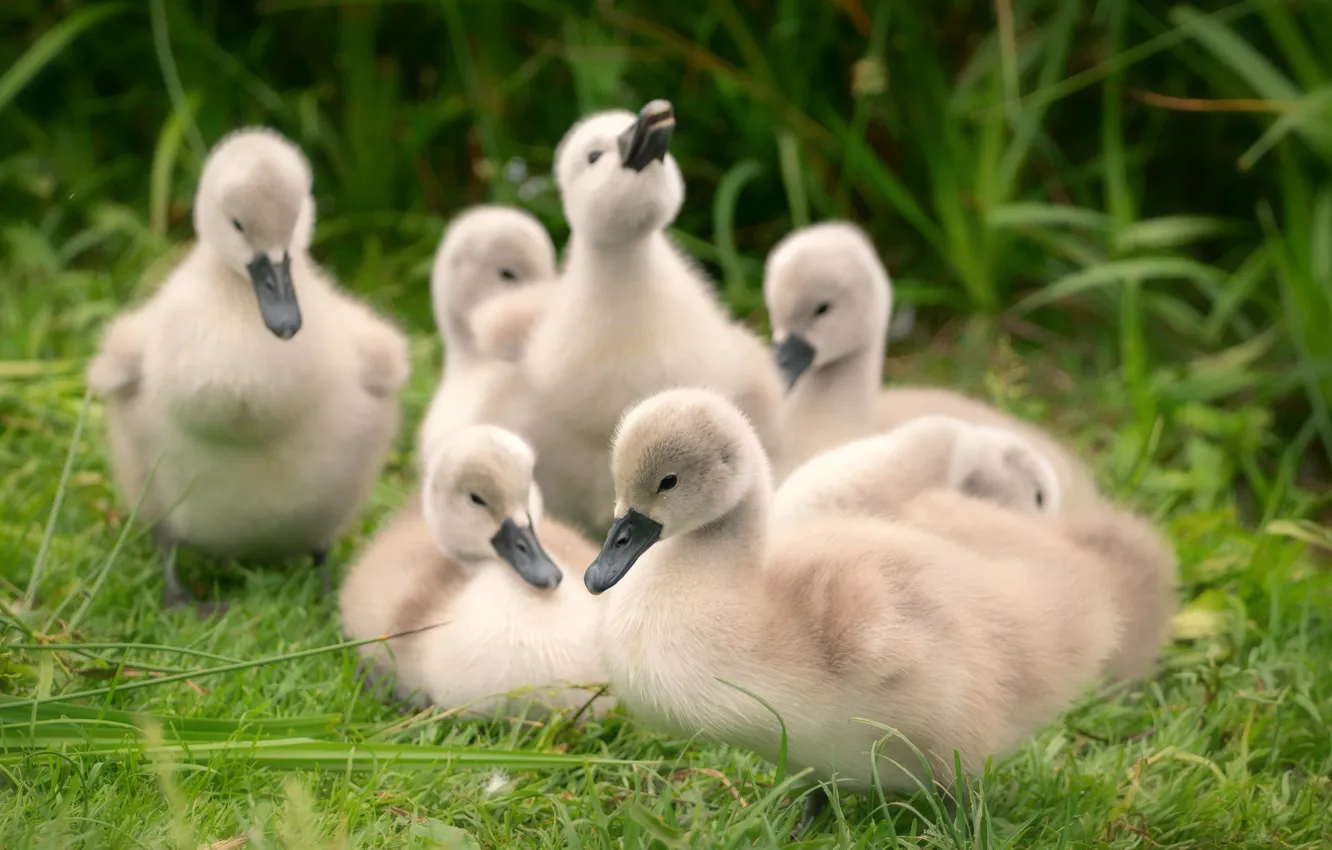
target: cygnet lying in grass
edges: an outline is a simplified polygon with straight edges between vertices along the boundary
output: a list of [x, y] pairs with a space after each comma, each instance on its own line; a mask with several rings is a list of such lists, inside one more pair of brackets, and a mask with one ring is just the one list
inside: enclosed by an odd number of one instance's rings
[[1098, 497], [1095, 481], [1085, 464], [1064, 445], [1034, 425], [950, 390], [920, 387], [882, 388], [882, 370], [892, 303], [892, 284], [870, 240], [858, 227], [846, 222], [826, 222], [797, 230], [782, 240], [770, 253], [765, 266], [764, 290], [779, 362], [789, 384], [783, 407], [783, 432], [787, 443], [778, 468], [779, 480], [804, 461], [830, 447], [895, 426], [925, 414], [944, 414], [1013, 431], [1027, 438], [1055, 468], [1066, 503], [1076, 505]]
[[530, 384], [524, 420], [513, 427], [533, 442], [538, 454], [537, 476], [552, 512], [598, 534], [610, 523], [609, 439], [624, 409], [647, 395], [674, 386], [711, 386], [745, 410], [770, 453], [778, 449], [779, 374], [769, 352], [751, 332], [734, 323], [697, 267], [672, 242], [665, 231], [679, 211], [684, 195], [683, 178], [668, 149], [676, 123], [670, 103], [661, 100], [648, 103], [637, 116], [625, 111], [599, 112], [576, 123], [557, 147], [555, 173], [571, 233], [558, 295], [534, 330], [522, 364]]
[[812, 512], [883, 517], [894, 516], [903, 503], [929, 489], [945, 488], [1032, 516], [1053, 516], [1059, 513], [1062, 497], [1059, 481], [1051, 463], [1023, 437], [1006, 429], [975, 425], [955, 417], [930, 414], [916, 418], [882, 434], [854, 440], [828, 450], [793, 471], [778, 487], [773, 510], [778, 521], [795, 520]]
[[[774, 501], [774, 518], [777, 523], [792, 522], [817, 514], [837, 516], [872, 516], [905, 520], [967, 546], [981, 556], [1035, 560], [1065, 571], [1100, 575], [1103, 599], [1117, 611], [1125, 624], [1114, 652], [1107, 658], [1105, 668], [1110, 680], [1137, 680], [1151, 673], [1169, 634], [1170, 623], [1177, 606], [1177, 560], [1167, 541], [1146, 521], [1101, 500], [1085, 503], [1073, 512], [1061, 511], [1058, 484], [1043, 456], [1022, 437], [1010, 431], [976, 425], [951, 417], [930, 415], [914, 419], [882, 435], [860, 439], [830, 450], [794, 471], [778, 489]], [[1045, 519], [1041, 524], [1014, 518], [1010, 510]]]
[[339, 289], [306, 253], [314, 218], [310, 167], [298, 148], [271, 129], [247, 129], [230, 134], [217, 144], [205, 163], [193, 209], [198, 242], [150, 300], [114, 319], [87, 374], [94, 391], [105, 400], [113, 470], [126, 503], [133, 505], [144, 495], [138, 517], [153, 526], [163, 552], [166, 606], [182, 604], [187, 596], [175, 573], [171, 549], [179, 543], [216, 557], [277, 558], [309, 553], [319, 565], [379, 473], [399, 424], [399, 392], [409, 373], [405, 338], [398, 330]]
[[487, 204], [470, 208], [452, 221], [443, 235], [434, 260], [431, 278], [432, 306], [445, 349], [444, 375], [417, 433], [417, 461], [420, 466], [455, 430], [483, 419], [478, 410], [485, 388], [510, 366], [496, 365], [519, 360], [535, 322], [544, 313], [555, 290], [555, 249], [545, 229], [532, 215], [515, 208]]
[[493, 426], [474, 426], [458, 432], [430, 459], [421, 496], [412, 499], [371, 541], [351, 569], [341, 591], [342, 628], [353, 640], [420, 629], [416, 633], [360, 648], [376, 679], [396, 678], [396, 693], [401, 698], [488, 715], [500, 707], [508, 714], [539, 713], [548, 706], [581, 707], [596, 691], [576, 687], [606, 680], [594, 637], [600, 608], [580, 585], [583, 567], [595, 556], [595, 547], [558, 521], [541, 517], [539, 493], [533, 483], [534, 456], [530, 447], [515, 435]]
[[[985, 555], [903, 522], [848, 516], [772, 519], [770, 465], [747, 419], [722, 396], [700, 389], [679, 389], [652, 396], [627, 412], [615, 438], [612, 460], [617, 516], [599, 556], [584, 576], [589, 591], [608, 593], [598, 636], [613, 690], [639, 719], [676, 735], [705, 737], [754, 750], [771, 761], [778, 757], [782, 729], [770, 710], [735, 685], [765, 699], [786, 724], [788, 770], [812, 769], [814, 780], [837, 778], [851, 791], [869, 791], [874, 771], [887, 791], [911, 792], [923, 778], [919, 760], [900, 738], [889, 738], [875, 762], [870, 752], [886, 731], [859, 718], [892, 726], [924, 753], [938, 782], [952, 781], [954, 748], [966, 772], [979, 771], [988, 756], [1005, 754], [1050, 720], [1093, 682], [1117, 639], [1118, 619], [1096, 590], [1096, 577], [1020, 559]], [[1006, 511], [1015, 521], [1038, 525], [1046, 520]]]

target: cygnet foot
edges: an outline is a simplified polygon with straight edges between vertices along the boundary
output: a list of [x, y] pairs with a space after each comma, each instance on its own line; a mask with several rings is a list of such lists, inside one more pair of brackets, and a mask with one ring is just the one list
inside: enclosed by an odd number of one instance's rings
[[791, 841], [797, 841], [801, 839], [821, 812], [827, 807], [829, 800], [827, 793], [823, 786], [816, 786], [804, 799], [802, 814], [799, 822], [791, 835]]
[[213, 616], [220, 616], [226, 613], [229, 609], [229, 605], [228, 601], [219, 600], [207, 602], [199, 602], [195, 603], [191, 606], [200, 619], [206, 619]]

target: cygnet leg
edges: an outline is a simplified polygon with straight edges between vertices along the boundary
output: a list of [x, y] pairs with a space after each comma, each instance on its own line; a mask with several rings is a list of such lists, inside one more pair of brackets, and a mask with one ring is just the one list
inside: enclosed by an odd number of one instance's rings
[[824, 787], [820, 785], [811, 790], [804, 800], [802, 814], [800, 820], [792, 834], [792, 840], [799, 840], [809, 828], [817, 817], [827, 806], [829, 802], [829, 797]]
[[188, 595], [178, 576], [175, 563], [175, 555], [176, 547], [174, 542], [160, 525], [153, 529], [153, 538], [159, 550], [164, 577], [163, 604], [164, 609], [173, 609], [185, 606], [188, 602]]
[[[160, 525], [153, 529], [153, 536], [160, 552], [164, 576], [163, 607], [167, 610], [172, 610], [187, 606], [189, 602], [189, 595], [179, 577], [175, 564], [176, 544]], [[228, 606], [226, 602], [201, 602], [193, 605], [196, 614], [202, 618], [226, 612]]]
[[312, 558], [315, 566], [319, 568], [324, 596], [330, 595], [333, 591], [333, 585], [331, 573], [328, 561], [328, 550], [317, 550], [312, 553]]

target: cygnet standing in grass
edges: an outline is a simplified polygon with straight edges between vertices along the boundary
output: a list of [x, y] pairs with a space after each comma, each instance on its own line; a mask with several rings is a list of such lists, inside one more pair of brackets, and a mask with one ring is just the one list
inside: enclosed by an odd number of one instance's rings
[[278, 558], [311, 553], [330, 587], [325, 555], [377, 477], [399, 424], [399, 392], [409, 373], [406, 339], [395, 327], [337, 288], [306, 252], [314, 219], [310, 166], [298, 148], [275, 131], [256, 127], [231, 133], [214, 146], [204, 166], [193, 210], [198, 242], [149, 300], [112, 321], [88, 373], [89, 384], [105, 400], [113, 472], [127, 504], [142, 502], [138, 518], [153, 526], [163, 553], [166, 606], [187, 601], [170, 551], [179, 543], [218, 558]]
[[[376, 678], [395, 676], [397, 696], [490, 715], [501, 704], [510, 713], [523, 713], [530, 703], [578, 708], [592, 698], [594, 691], [576, 687], [605, 681], [595, 638], [599, 607], [580, 585], [583, 567], [595, 557], [595, 547], [566, 526], [541, 515], [539, 492], [533, 482], [534, 454], [516, 434], [483, 424], [458, 431], [430, 458], [422, 490], [369, 544], [350, 570], [340, 593], [343, 630], [353, 639], [425, 629], [409, 635], [360, 647]], [[519, 688], [527, 692], [508, 700], [504, 695]]]
[[[905, 521], [969, 547], [982, 556], [1027, 559], [1050, 565], [1057, 570], [1099, 575], [1103, 599], [1117, 611], [1124, 624], [1114, 652], [1106, 659], [1105, 673], [1116, 682], [1137, 680], [1151, 673], [1169, 634], [1171, 620], [1177, 607], [1178, 562], [1168, 542], [1145, 520], [1100, 500], [1084, 503], [1072, 512], [1062, 511], [1058, 483], [1046, 459], [1021, 436], [1007, 430], [975, 425], [954, 417], [931, 415], [914, 419], [882, 435], [855, 440], [825, 452], [793, 472], [776, 491], [773, 519], [780, 524], [816, 515], [880, 517]], [[1046, 520], [1036, 524], [1010, 515], [1013, 511]]]
[[767, 451], [778, 452], [779, 373], [763, 343], [731, 318], [698, 268], [664, 232], [681, 208], [685, 190], [681, 172], [668, 150], [676, 122], [670, 103], [656, 99], [636, 115], [621, 110], [596, 113], [574, 124], [557, 147], [555, 175], [571, 232], [558, 296], [534, 330], [522, 363], [530, 387], [525, 420], [516, 429], [530, 439], [538, 453], [537, 477], [552, 512], [598, 534], [610, 524], [613, 493], [608, 471], [610, 437], [625, 408], [652, 393], [674, 386], [707, 386], [725, 394], [749, 416]]
[[[668, 732], [726, 742], [777, 760], [784, 720], [789, 771], [813, 770], [813, 780], [839, 779], [851, 791], [869, 791], [875, 771], [885, 790], [912, 793], [924, 779], [918, 759], [899, 737], [887, 739], [876, 761], [870, 753], [886, 732], [873, 721], [895, 728], [926, 755], [936, 781], [951, 782], [955, 748], [967, 773], [981, 770], [987, 756], [1004, 754], [1049, 721], [1094, 681], [1117, 636], [1118, 618], [1094, 593], [1095, 578], [1014, 558], [985, 555], [904, 523], [867, 517], [815, 516], [778, 522], [772, 517], [770, 464], [746, 418], [722, 396], [700, 389], [678, 389], [653, 396], [628, 411], [616, 435], [612, 458], [617, 516], [599, 556], [584, 576], [592, 593], [607, 592], [599, 639], [613, 691], [642, 721]], [[807, 814], [821, 806], [822, 794], [807, 801]], [[737, 686], [765, 699], [772, 711]]]
[[480, 420], [477, 408], [487, 387], [521, 357], [534, 324], [545, 311], [555, 291], [556, 262], [554, 246], [545, 228], [531, 215], [514, 207], [486, 204], [467, 209], [449, 224], [436, 251], [431, 277], [432, 306], [445, 349], [443, 377], [417, 433], [417, 462], [421, 466], [453, 431]]
[[953, 391], [939, 388], [909, 387], [882, 389], [882, 371], [893, 299], [890, 279], [867, 235], [848, 222], [824, 222], [789, 233], [770, 253], [765, 265], [764, 294], [772, 326], [776, 355], [789, 386], [783, 406], [784, 453], [778, 466], [779, 480], [802, 462], [824, 450], [853, 439], [882, 431], [925, 414], [944, 414], [1013, 431], [1027, 438], [1054, 466], [1066, 502], [1075, 505], [1097, 498], [1096, 482], [1085, 464], [1068, 448], [1036, 426]]

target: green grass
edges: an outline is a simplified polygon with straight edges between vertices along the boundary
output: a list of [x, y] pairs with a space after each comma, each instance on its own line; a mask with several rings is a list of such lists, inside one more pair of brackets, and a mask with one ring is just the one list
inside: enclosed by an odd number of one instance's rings
[[[219, 620], [161, 611], [159, 567], [148, 540], [128, 528], [106, 473], [100, 405], [91, 404], [83, 437], [69, 446], [83, 402], [76, 364], [8, 362], [0, 396], [0, 490], [6, 509], [0, 535], [0, 595], [7, 598], [0, 669], [0, 817], [0, 847], [196, 847], [243, 835], [256, 847], [763, 847], [781, 844], [795, 819], [793, 778], [776, 782], [776, 767], [738, 750], [655, 735], [619, 714], [578, 727], [403, 715], [368, 698], [356, 683], [354, 651], [340, 645], [335, 611], [311, 569], [194, 572], [200, 582], [215, 578], [233, 607]], [[1332, 588], [1326, 560], [1294, 537], [1329, 543], [1314, 524], [1283, 522], [1266, 533], [1241, 524], [1233, 490], [1217, 492], [1205, 461], [1207, 429], [1180, 430], [1186, 446], [1169, 460], [1139, 457], [1120, 427], [1133, 418], [1130, 394], [1119, 378], [1081, 379], [1071, 395], [1057, 390], [1068, 378], [1055, 357], [1018, 357], [1007, 345], [956, 355], [908, 343], [915, 353], [891, 361], [890, 379], [952, 380], [1027, 416], [1050, 416], [1095, 457], [1104, 483], [1159, 518], [1179, 548], [1188, 604], [1159, 675], [1133, 692], [1102, 700], [1091, 696], [984, 776], [979, 822], [942, 827], [926, 796], [897, 800], [844, 798], [809, 846], [848, 847], [1185, 847], [1327, 847], [1325, 812], [1332, 803], [1332, 635], [1326, 619]], [[360, 530], [338, 550], [342, 562], [410, 488], [404, 441], [375, 492]], [[413, 421], [421, 413], [436, 372], [437, 342], [422, 338], [406, 403]], [[1289, 486], [1260, 515], [1300, 518], [1320, 501]], [[37, 563], [42, 564], [31, 609], [19, 605]], [[962, 365], [969, 357], [992, 364], [982, 371]], [[59, 494], [60, 513], [45, 531]]]
[[1258, 0], [1165, 7], [1142, 0], [925, 4], [838, 2], [576, 4], [562, 0], [355, 2], [265, 0], [259, 4], [18, 0], [0, 13], [19, 35], [0, 42], [0, 635], [0, 847], [197, 847], [245, 835], [253, 847], [764, 847], [780, 843], [795, 818], [793, 778], [741, 751], [656, 736], [620, 715], [579, 727], [404, 717], [365, 696], [314, 573], [276, 569], [207, 572], [234, 606], [220, 621], [161, 614], [158, 564], [107, 480], [100, 404], [86, 404], [82, 369], [104, 322], [159, 281], [190, 236], [189, 204], [205, 147], [234, 126], [261, 121], [284, 130], [312, 157], [320, 215], [313, 250], [344, 282], [412, 330], [415, 367], [399, 449], [338, 556], [343, 563], [410, 489], [409, 439], [438, 374], [425, 279], [444, 221], [468, 202], [521, 202], [565, 239], [549, 171], [553, 145], [577, 113], [670, 96], [681, 119], [674, 146], [690, 189], [676, 235], [715, 275], [728, 302], [761, 329], [761, 256], [793, 226], [840, 215], [865, 223], [893, 272], [899, 305], [916, 308], [915, 331], [892, 345], [888, 379], [952, 383], [1058, 428], [1088, 454], [1108, 491], [1158, 520], [1179, 549], [1185, 608], [1159, 676], [1131, 693], [1085, 701], [983, 777], [980, 819], [958, 829], [938, 824], [928, 800], [843, 799], [812, 844], [851, 847], [1332, 847], [1325, 812], [1332, 808], [1332, 539], [1328, 480], [1332, 449], [1332, 15], [1326, 2]]

